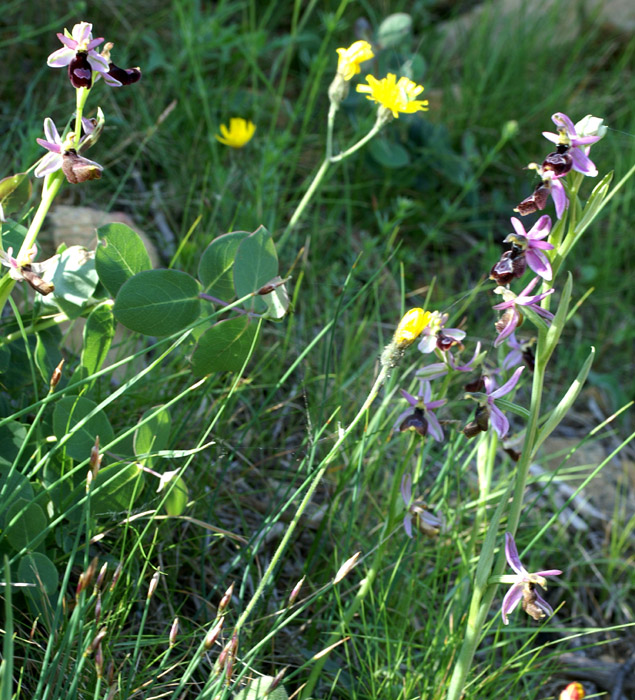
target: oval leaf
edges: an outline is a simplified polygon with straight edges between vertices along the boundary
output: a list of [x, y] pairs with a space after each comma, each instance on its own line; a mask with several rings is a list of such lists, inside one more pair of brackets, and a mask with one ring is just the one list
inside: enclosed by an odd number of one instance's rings
[[[84, 425], [73, 433], [65, 444], [66, 453], [75, 460], [81, 461], [88, 458], [97, 436], [99, 436], [101, 446], [105, 445], [112, 441], [114, 434], [113, 430], [106, 415], [103, 411], [99, 411], [96, 415], [92, 416]], [[77, 397], [67, 396], [58, 401], [53, 412], [53, 431], [59, 441], [67, 434], [71, 432], [76, 425], [96, 408], [96, 403], [84, 397]]]
[[135, 464], [116, 463], [101, 469], [91, 487], [91, 514], [98, 515], [117, 515], [121, 512], [129, 510], [142, 492], [144, 484], [141, 469]]
[[83, 345], [79, 366], [73, 375], [72, 381], [76, 382], [89, 376], [100, 370], [105, 360], [115, 333], [115, 324], [111, 301], [97, 306], [88, 316], [83, 334]]
[[175, 516], [181, 515], [185, 509], [188, 501], [188, 489], [184, 480], [180, 477], [175, 480], [175, 483], [165, 487], [170, 489], [165, 501], [164, 504], [165, 509], [168, 515]]
[[193, 371], [196, 376], [204, 376], [213, 372], [224, 371], [240, 371], [247, 359], [253, 343], [256, 330], [256, 324], [250, 323], [248, 316], [241, 316], [219, 322], [206, 331], [201, 337], [193, 354], [192, 359]]
[[[235, 258], [233, 275], [236, 294], [238, 298], [245, 296], [258, 290], [278, 275], [278, 260], [274, 244], [270, 233], [261, 225], [256, 231], [244, 239], [240, 244]], [[255, 299], [248, 306], [259, 311], [264, 311], [267, 305], [260, 299]]]
[[27, 203], [30, 198], [32, 191], [32, 186], [29, 176], [25, 173], [17, 173], [17, 174], [4, 178], [0, 182], [0, 201], [5, 215], [18, 211]]
[[[167, 409], [161, 411], [148, 420], [147, 416], [155, 412], [158, 407], [155, 407], [145, 412], [139, 421], [139, 425], [136, 430], [133, 437], [133, 447], [135, 456], [139, 457], [165, 449], [169, 441], [171, 428], [171, 417]], [[147, 457], [141, 460], [150, 467], [157, 460], [152, 457]]]
[[52, 561], [44, 554], [37, 552], [33, 552], [28, 554], [21, 559], [18, 568], [18, 576], [21, 583], [35, 584], [33, 586], [29, 586], [23, 589], [29, 595], [38, 597], [43, 593], [50, 597], [56, 592], [59, 582], [59, 575], [57, 569]]
[[94, 253], [81, 246], [76, 245], [65, 249], [59, 256], [55, 256], [43, 264], [44, 270], [38, 272], [44, 280], [51, 282], [56, 286], [50, 298], [59, 308], [71, 318], [75, 318], [81, 314], [82, 308], [94, 293], [98, 282], [95, 266]]
[[410, 36], [412, 29], [413, 22], [411, 16], [405, 13], [393, 13], [385, 18], [380, 25], [377, 32], [377, 42], [383, 48], [403, 48], [403, 44]]
[[369, 152], [375, 161], [387, 168], [401, 168], [409, 164], [410, 159], [408, 151], [401, 145], [386, 138], [382, 139], [376, 139], [372, 141], [369, 147]]
[[122, 223], [111, 223], [96, 229], [99, 242], [95, 255], [96, 270], [100, 280], [112, 297], [116, 296], [122, 285], [130, 278], [142, 271], [151, 269], [152, 265], [143, 241], [133, 229]]
[[7, 539], [12, 547], [16, 550], [20, 550], [34, 541], [36, 537], [44, 531], [47, 525], [47, 519], [43, 510], [38, 504], [30, 502], [24, 498], [17, 498], [7, 510], [5, 523], [9, 524], [17, 514], [21, 512], [21, 514], [15, 522], [7, 527], [5, 532]]
[[203, 291], [226, 302], [233, 300], [237, 294], [234, 289], [232, 269], [239, 245], [250, 233], [243, 231], [236, 231], [221, 235], [212, 241], [205, 250], [199, 263], [198, 276], [204, 287]]
[[197, 319], [200, 311], [199, 286], [196, 280], [184, 272], [166, 269], [143, 271], [130, 278], [120, 289], [115, 302], [114, 311], [115, 318], [126, 327], [146, 335], [163, 336], [178, 332]]

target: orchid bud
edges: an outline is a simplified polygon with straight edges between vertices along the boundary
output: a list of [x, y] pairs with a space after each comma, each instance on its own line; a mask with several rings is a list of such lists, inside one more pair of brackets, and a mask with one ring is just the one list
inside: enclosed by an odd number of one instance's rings
[[50, 382], [49, 384], [51, 392], [56, 388], [61, 378], [62, 374], [62, 369], [65, 361], [63, 357], [56, 367], [51, 376]]

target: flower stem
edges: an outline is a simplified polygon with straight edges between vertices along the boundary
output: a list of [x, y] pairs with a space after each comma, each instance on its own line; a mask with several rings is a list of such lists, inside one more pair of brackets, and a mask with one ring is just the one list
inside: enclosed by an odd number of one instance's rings
[[73, 142], [73, 146], [76, 151], [78, 150], [81, 137], [83, 111], [90, 89], [91, 88], [76, 88], [76, 112], [75, 129]]

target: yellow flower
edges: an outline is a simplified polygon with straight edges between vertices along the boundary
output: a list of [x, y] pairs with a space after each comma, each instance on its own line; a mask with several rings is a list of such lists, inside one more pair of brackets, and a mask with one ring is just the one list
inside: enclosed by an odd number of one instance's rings
[[354, 76], [362, 71], [359, 64], [374, 57], [371, 45], [367, 41], [355, 41], [349, 48], [338, 48], [337, 52], [339, 56], [337, 73], [341, 75], [343, 79], [347, 81], [351, 80]]
[[223, 124], [220, 125], [220, 129], [221, 135], [215, 135], [215, 137], [220, 143], [233, 148], [241, 148], [249, 142], [255, 133], [256, 127], [254, 123], [245, 119], [235, 117], [230, 119], [229, 129]]
[[395, 75], [389, 73], [386, 78], [378, 80], [371, 75], [365, 76], [369, 85], [357, 85], [357, 92], [367, 93], [367, 99], [375, 101], [391, 112], [394, 117], [398, 118], [399, 113], [411, 113], [428, 109], [428, 101], [414, 99], [424, 90], [423, 86], [417, 84], [405, 77], [401, 77], [397, 82]]
[[412, 344], [420, 335], [429, 322], [431, 317], [431, 313], [421, 308], [412, 308], [403, 317], [396, 330], [393, 337], [393, 341], [398, 347], [403, 348]]

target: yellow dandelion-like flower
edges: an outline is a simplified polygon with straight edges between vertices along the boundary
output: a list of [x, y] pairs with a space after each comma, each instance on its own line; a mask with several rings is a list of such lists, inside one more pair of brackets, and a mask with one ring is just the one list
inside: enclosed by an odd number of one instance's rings
[[393, 336], [393, 341], [401, 348], [406, 347], [414, 342], [420, 335], [431, 319], [431, 313], [421, 308], [413, 308], [406, 313], [401, 320]]
[[395, 75], [389, 73], [386, 78], [379, 80], [371, 75], [366, 76], [367, 85], [357, 85], [357, 92], [367, 93], [367, 99], [377, 102], [383, 107], [392, 112], [393, 117], [398, 118], [399, 113], [412, 113], [428, 109], [428, 100], [419, 100], [415, 98], [423, 92], [424, 87], [415, 83], [406, 77], [402, 77], [397, 81]]
[[357, 74], [361, 72], [360, 63], [375, 57], [371, 45], [365, 41], [361, 40], [354, 42], [349, 48], [339, 48], [336, 50], [339, 56], [337, 72], [344, 80], [349, 81]]
[[224, 124], [220, 124], [220, 129], [221, 135], [216, 134], [215, 137], [220, 143], [233, 148], [241, 148], [247, 144], [252, 138], [257, 127], [254, 123], [243, 118], [234, 117], [230, 119], [229, 128]]

